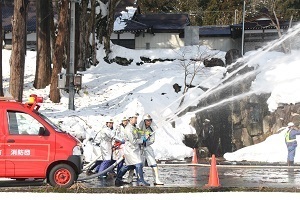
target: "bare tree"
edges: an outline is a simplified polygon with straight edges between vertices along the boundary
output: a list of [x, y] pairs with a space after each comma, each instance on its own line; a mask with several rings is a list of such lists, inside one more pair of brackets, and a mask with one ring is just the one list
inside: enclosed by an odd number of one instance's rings
[[179, 104], [179, 107], [181, 107], [183, 103], [185, 98], [185, 94], [188, 92], [189, 88], [193, 87], [193, 82], [196, 76], [201, 74], [199, 73], [204, 73], [204, 64], [203, 64], [205, 60], [209, 60], [219, 53], [217, 52], [213, 54], [208, 53], [209, 49], [201, 49], [202, 46], [198, 45], [197, 48], [197, 53], [195, 57], [191, 59], [187, 59], [186, 53], [187, 54], [194, 50], [193, 49], [189, 50], [185, 49], [186, 50], [181, 52], [181, 57], [180, 66], [182, 66], [184, 70], [184, 88], [182, 94], [183, 94], [181, 100]]
[[[252, 0], [252, 1], [249, 7], [248, 6], [249, 11], [248, 12], [250, 16], [252, 15], [256, 15], [261, 12], [269, 18], [271, 22], [270, 25], [270, 26], [274, 26], [276, 28], [278, 35], [279, 39], [280, 38], [282, 37], [282, 33], [281, 31], [279, 18], [281, 18], [284, 17], [280, 15], [280, 13], [278, 18], [277, 10], [278, 6], [284, 2], [281, 0], [266, 0], [262, 1], [256, 0]], [[285, 53], [289, 53], [291, 51], [286, 47], [286, 43], [282, 41], [281, 46], [282, 48]]]
[[[276, 0], [273, 0], [271, 6], [272, 11], [275, 21], [270, 17], [270, 18], [272, 22], [273, 26], [275, 26], [278, 33], [279, 38], [283, 37], [282, 36], [280, 25], [276, 12]], [[286, 46], [285, 42], [282, 42], [281, 45], [283, 49], [284, 53], [289, 53], [290, 51]]]
[[10, 61], [10, 76], [9, 91], [12, 96], [18, 101], [22, 102], [22, 98], [23, 92], [25, 63], [26, 45], [26, 17], [28, 2], [28, 0], [14, 0], [14, 13], [12, 21], [12, 51]]
[[37, 31], [37, 46], [36, 67], [36, 71], [34, 83], [34, 87], [38, 89], [45, 88], [50, 83], [51, 71], [51, 57], [50, 34], [50, 25], [49, 27], [50, 21], [50, 3], [52, 3], [48, 0], [44, 0], [42, 1], [36, 1], [36, 9], [37, 19], [36, 23]]
[[62, 0], [61, 2], [59, 15], [58, 30], [55, 44], [54, 48], [53, 63], [53, 69], [51, 78], [50, 95], [50, 99], [55, 103], [61, 102], [60, 101], [60, 95], [58, 87], [57, 89], [58, 83], [58, 73], [60, 73], [62, 68], [63, 59], [65, 42], [65, 38], [67, 26], [68, 12], [69, 0]]

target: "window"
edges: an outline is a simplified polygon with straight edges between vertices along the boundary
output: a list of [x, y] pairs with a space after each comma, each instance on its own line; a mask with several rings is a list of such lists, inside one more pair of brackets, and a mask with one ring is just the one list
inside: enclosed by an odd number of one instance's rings
[[24, 135], [22, 134], [29, 135], [38, 135], [39, 133], [40, 127], [42, 127], [44, 126], [31, 116], [25, 113], [18, 112], [14, 111], [8, 111], [8, 118], [9, 130], [9, 134], [14, 135]]

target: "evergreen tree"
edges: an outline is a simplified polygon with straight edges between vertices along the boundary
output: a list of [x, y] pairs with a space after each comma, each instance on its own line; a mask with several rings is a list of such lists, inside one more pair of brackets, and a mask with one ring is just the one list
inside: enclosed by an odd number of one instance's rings
[[232, 24], [236, 22], [240, 22], [242, 18], [243, 0], [211, 0], [208, 4], [206, 9], [204, 13], [204, 24], [207, 25], [225, 25]]
[[50, 21], [50, 6], [51, 2], [48, 0], [44, 0], [42, 1], [36, 1], [36, 12], [37, 16], [36, 25], [37, 29], [36, 33], [37, 37], [37, 46], [36, 44], [37, 49], [36, 66], [36, 71], [34, 83], [34, 87], [38, 89], [45, 88], [50, 83], [51, 71], [51, 57], [50, 34], [50, 25], [49, 27]]
[[10, 61], [10, 74], [9, 91], [13, 98], [21, 102], [22, 102], [23, 91], [24, 81], [25, 63], [26, 45], [26, 35], [27, 37], [26, 28], [27, 24], [26, 21], [27, 17], [28, 1], [20, 0], [14, 0], [14, 13], [12, 23], [12, 51]]
[[69, 0], [62, 0], [60, 8], [58, 26], [57, 31], [57, 35], [54, 48], [53, 63], [53, 69], [51, 78], [50, 93], [50, 98], [52, 102], [56, 103], [60, 102], [60, 95], [58, 87], [57, 89], [58, 83], [58, 74], [61, 72], [64, 53], [65, 39], [66, 34], [65, 30], [67, 30], [67, 20], [68, 18]]

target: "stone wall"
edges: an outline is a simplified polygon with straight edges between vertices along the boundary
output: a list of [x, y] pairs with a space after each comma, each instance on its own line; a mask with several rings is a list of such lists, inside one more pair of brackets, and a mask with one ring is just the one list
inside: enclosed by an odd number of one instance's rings
[[[225, 153], [235, 151], [244, 147], [257, 144], [263, 141], [269, 136], [277, 132], [281, 128], [288, 125], [286, 124], [291, 121], [294, 122], [297, 127], [300, 123], [300, 103], [294, 105], [282, 104], [279, 105], [277, 110], [269, 113], [267, 101], [271, 94], [263, 94], [257, 95], [255, 94], [247, 95], [250, 89], [252, 83], [256, 77], [256, 73], [255, 68], [246, 66], [237, 71], [236, 74], [228, 78], [221, 84], [200, 100], [197, 106], [190, 107], [180, 114], [182, 115], [188, 112], [196, 112], [194, 119], [192, 119], [191, 124], [195, 129], [197, 134], [197, 148], [203, 148], [203, 144], [208, 148], [211, 154], [216, 154], [217, 156], [221, 156]], [[203, 123], [205, 119], [209, 119], [211, 124], [214, 128], [214, 132], [210, 137], [210, 142], [201, 142], [204, 128], [203, 127]], [[244, 64], [242, 63], [237, 63], [236, 65], [226, 70], [230, 73], [234, 71]], [[197, 110], [201, 110], [201, 112], [197, 112]], [[228, 85], [225, 87], [222, 85]]]
[[[268, 112], [268, 106], [265, 102], [270, 94], [265, 94], [257, 96], [255, 95], [250, 98], [245, 98], [237, 102], [232, 103], [229, 105], [225, 105], [219, 108], [196, 114], [195, 118], [192, 119], [191, 124], [196, 130], [197, 135], [192, 137], [186, 135], [186, 139], [190, 141], [185, 143], [188, 145], [197, 143], [191, 148], [203, 148], [200, 143], [195, 142], [197, 141], [201, 141], [201, 137], [203, 130], [203, 122], [205, 119], [209, 119], [214, 129], [213, 137], [217, 137], [207, 145], [208, 149], [210, 150], [210, 154], [214, 154], [221, 156], [225, 153], [235, 151], [242, 148], [262, 142], [269, 136], [278, 132], [279, 129], [287, 125], [288, 122], [294, 122], [296, 126], [300, 126], [300, 103], [293, 105], [280, 105], [275, 112]], [[216, 143], [217, 139], [220, 143]]]

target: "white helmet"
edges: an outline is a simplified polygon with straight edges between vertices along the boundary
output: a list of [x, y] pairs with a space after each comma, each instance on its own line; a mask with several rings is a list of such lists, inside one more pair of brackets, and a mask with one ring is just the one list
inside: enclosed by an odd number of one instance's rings
[[145, 114], [143, 118], [143, 120], [152, 120], [152, 116], [151, 118], [150, 114]]
[[109, 122], [113, 123], [114, 122], [112, 117], [108, 116], [105, 118], [105, 122], [107, 123]]
[[128, 119], [128, 117], [124, 116], [123, 118], [122, 116], [122, 121], [127, 121]]
[[136, 117], [136, 118], [140, 115], [136, 112], [133, 112], [129, 114], [128, 118], [131, 118]]
[[292, 127], [296, 125], [292, 122], [289, 122], [288, 125], [288, 127]]

